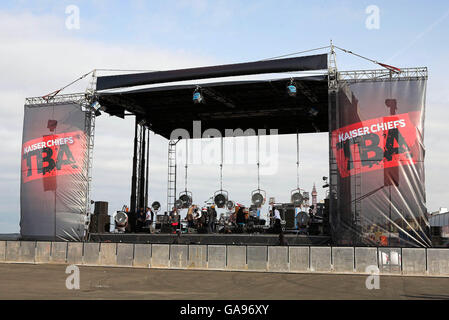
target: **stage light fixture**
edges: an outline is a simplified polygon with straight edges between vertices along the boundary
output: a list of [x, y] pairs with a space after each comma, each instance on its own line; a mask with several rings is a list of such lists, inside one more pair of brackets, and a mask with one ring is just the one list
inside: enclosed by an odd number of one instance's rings
[[296, 97], [297, 93], [297, 88], [293, 80], [294, 79], [292, 79], [287, 87], [287, 92], [290, 97]]
[[193, 95], [193, 100], [194, 104], [199, 104], [204, 103], [204, 99], [200, 89], [200, 87], [197, 87], [194, 92]]
[[94, 101], [91, 105], [92, 110], [94, 110], [95, 117], [97, 117], [101, 116], [101, 111], [100, 113], [101, 108], [100, 104], [96, 101]]

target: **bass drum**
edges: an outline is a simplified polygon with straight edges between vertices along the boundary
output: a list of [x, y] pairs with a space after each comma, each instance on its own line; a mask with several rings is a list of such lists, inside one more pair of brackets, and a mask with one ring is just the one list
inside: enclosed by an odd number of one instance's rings
[[299, 212], [296, 217], [297, 221], [297, 225], [300, 227], [306, 227], [308, 225], [309, 221], [310, 218], [308, 213], [306, 212]]

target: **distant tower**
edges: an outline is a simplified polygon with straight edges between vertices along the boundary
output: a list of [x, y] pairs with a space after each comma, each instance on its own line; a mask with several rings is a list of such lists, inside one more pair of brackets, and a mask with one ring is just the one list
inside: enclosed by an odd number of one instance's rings
[[311, 193], [312, 197], [312, 204], [314, 207], [313, 212], [316, 213], [317, 209], [317, 193], [315, 184], [314, 182], [313, 188]]

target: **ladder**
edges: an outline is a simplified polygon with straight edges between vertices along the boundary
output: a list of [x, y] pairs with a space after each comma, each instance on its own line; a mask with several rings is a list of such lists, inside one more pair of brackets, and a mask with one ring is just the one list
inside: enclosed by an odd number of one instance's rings
[[170, 139], [168, 147], [168, 173], [167, 196], [167, 212], [170, 212], [174, 206], [176, 199], [176, 173], [177, 169], [176, 158], [176, 145], [179, 140], [175, 141]]

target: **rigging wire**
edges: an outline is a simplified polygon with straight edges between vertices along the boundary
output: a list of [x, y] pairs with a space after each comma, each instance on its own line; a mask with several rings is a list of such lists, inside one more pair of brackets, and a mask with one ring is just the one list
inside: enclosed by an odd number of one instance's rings
[[46, 95], [42, 96], [42, 99], [46, 100], [47, 102], [55, 97], [55, 96], [68, 87], [79, 81], [83, 79], [95, 71], [96, 70], [93, 70], [83, 75], [75, 80], [71, 82], [65, 86], [57, 90]]
[[[311, 52], [326, 49], [334, 47], [346, 53], [351, 54], [360, 58], [371, 62], [379, 65], [391, 71], [396, 73], [400, 73], [401, 71], [399, 68], [379, 62], [375, 60], [366, 57], [349, 50], [333, 45], [330, 45], [322, 47], [286, 54], [282, 55], [268, 58], [256, 61], [256, 62], [267, 61], [291, 56]], [[66, 85], [61, 88], [41, 97], [48, 102], [52, 99], [62, 91], [68, 87], [83, 79], [89, 75], [97, 71], [114, 72], [161, 72], [158, 70], [148, 70], [126, 69], [95, 69], [83, 75]]]
[[259, 60], [256, 62], [265, 61], [281, 58], [296, 55], [309, 52], [316, 51], [324, 49], [330, 48], [330, 46], [326, 46], [324, 47], [316, 48], [302, 51], [298, 52], [291, 53], [283, 55], [273, 57], [264, 59], [263, 60]]
[[333, 46], [336, 48], [346, 53], [351, 54], [358, 57], [371, 62], [379, 65], [391, 71], [398, 73], [399, 73], [402, 71], [398, 68], [393, 66], [378, 62], [378, 61], [368, 58], [359, 54], [355, 53], [352, 51], [341, 48], [337, 46]]

